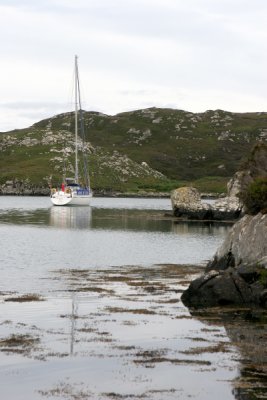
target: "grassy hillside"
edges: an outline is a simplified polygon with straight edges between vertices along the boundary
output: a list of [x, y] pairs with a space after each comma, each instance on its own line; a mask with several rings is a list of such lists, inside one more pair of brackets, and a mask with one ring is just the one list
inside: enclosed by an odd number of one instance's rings
[[[136, 191], [144, 190], [167, 191], [182, 184], [192, 183], [202, 191], [225, 191], [225, 184], [248, 155], [255, 143], [267, 140], [267, 113], [232, 113], [219, 110], [196, 114], [179, 110], [150, 108], [111, 116], [93, 112], [84, 112], [92, 186], [97, 190]], [[14, 131], [0, 135], [1, 156], [0, 165], [0, 184], [13, 180], [27, 180], [37, 186], [45, 186], [50, 182], [54, 185], [60, 182], [64, 165], [67, 170], [67, 174], [72, 175], [73, 167], [73, 151], [74, 145], [72, 133], [73, 128], [72, 113], [66, 113], [39, 122], [27, 129]]]

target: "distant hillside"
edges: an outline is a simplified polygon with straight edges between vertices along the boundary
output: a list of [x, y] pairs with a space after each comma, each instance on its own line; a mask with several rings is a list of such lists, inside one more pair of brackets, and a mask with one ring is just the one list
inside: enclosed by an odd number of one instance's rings
[[[129, 191], [136, 192], [141, 190], [168, 191], [181, 184], [192, 183], [203, 191], [224, 191], [226, 182], [235, 172], [257, 142], [267, 142], [267, 113], [232, 113], [219, 110], [196, 114], [179, 110], [151, 108], [109, 116], [95, 112], [84, 112], [92, 185], [97, 191]], [[65, 113], [39, 122], [27, 129], [11, 131], [0, 135], [1, 158], [0, 163], [0, 184], [26, 180], [33, 185], [46, 187], [50, 181], [54, 186], [61, 181], [63, 167], [67, 168], [68, 174], [72, 174], [73, 166], [73, 151], [74, 145], [72, 133], [73, 124], [72, 113]]]

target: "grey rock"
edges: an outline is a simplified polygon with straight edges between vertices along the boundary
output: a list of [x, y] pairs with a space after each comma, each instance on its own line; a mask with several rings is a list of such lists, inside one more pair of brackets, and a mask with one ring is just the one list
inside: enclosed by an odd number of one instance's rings
[[[217, 251], [213, 259], [207, 265], [205, 275], [192, 282], [189, 287], [182, 295], [182, 299], [186, 305], [194, 307], [211, 306], [227, 304], [253, 304], [267, 307], [267, 239], [267, 214], [259, 212], [257, 215], [245, 215], [238, 221], [233, 226], [222, 245]], [[253, 151], [243, 170], [236, 173], [234, 177], [228, 184], [228, 197], [220, 201], [216, 202], [214, 208], [222, 213], [232, 210], [241, 211], [242, 205], [239, 201], [239, 194], [245, 193], [248, 185], [256, 178], [260, 176], [266, 176], [267, 170], [267, 146], [263, 145], [257, 145]], [[215, 211], [212, 216], [216, 216]]]
[[[190, 187], [183, 187], [172, 191], [171, 195], [171, 199], [173, 211], [174, 215], [179, 218], [189, 219], [204, 220], [232, 220], [237, 219], [240, 215], [242, 207], [238, 198], [234, 196], [229, 196], [225, 198], [217, 200], [214, 204], [210, 204], [202, 202], [200, 194], [196, 188]], [[234, 187], [233, 185], [230, 187]]]
[[241, 264], [251, 265], [266, 266], [267, 260], [266, 253], [267, 255], [267, 214], [258, 213], [256, 216], [246, 215], [234, 224], [221, 247], [217, 251], [212, 261], [208, 264], [207, 269], [225, 269], [230, 266], [237, 266]]
[[[242, 282], [238, 282], [238, 277], [228, 272], [218, 272], [215, 274], [213, 270], [212, 272], [204, 275], [192, 282], [187, 290], [183, 293], [182, 298], [183, 303], [190, 307], [209, 307], [222, 305], [239, 304], [244, 302], [242, 293], [245, 294], [246, 290]], [[239, 285], [243, 290], [238, 289]]]
[[47, 184], [47, 186], [38, 186], [38, 187], [32, 184], [26, 179], [27, 180], [21, 181], [17, 180], [11, 181], [6, 181], [5, 184], [0, 185], [0, 195], [10, 195], [31, 196], [45, 196], [49, 195], [50, 191], [50, 190]]
[[200, 194], [196, 188], [190, 187], [183, 187], [173, 191], [171, 194], [172, 207], [174, 211], [174, 214], [176, 217], [190, 219], [209, 219], [209, 216], [211, 208], [210, 204], [204, 204], [201, 202], [201, 198]]
[[195, 308], [204, 307], [209, 307], [231, 305], [235, 305], [262, 304], [265, 298], [263, 294], [264, 288], [262, 284], [258, 281], [254, 282], [252, 285], [248, 284], [234, 268], [229, 268], [225, 271], [210, 271], [192, 282], [187, 290], [182, 294], [182, 300], [186, 306]]
[[205, 274], [201, 276], [192, 282], [187, 290], [182, 294], [182, 300], [184, 304], [190, 307], [209, 307], [227, 305], [245, 305], [250, 304], [267, 307], [267, 285], [262, 278], [266, 276], [267, 252], [267, 214], [260, 213], [255, 216], [246, 215], [234, 225], [220, 248], [219, 248], [212, 261], [207, 265]]
[[252, 284], [258, 280], [260, 275], [259, 271], [255, 266], [249, 265], [241, 265], [236, 268], [237, 273], [244, 279], [246, 283], [251, 284]]

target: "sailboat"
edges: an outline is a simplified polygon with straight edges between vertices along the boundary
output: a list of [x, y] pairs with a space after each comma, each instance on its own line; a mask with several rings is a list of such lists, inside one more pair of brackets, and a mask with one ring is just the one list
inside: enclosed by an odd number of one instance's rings
[[[75, 89], [74, 87], [75, 95], [75, 144], [75, 174], [73, 178], [64, 178], [60, 189], [52, 188], [50, 196], [53, 205], [58, 206], [76, 205], [81, 206], [88, 206], [92, 197], [92, 192], [90, 186], [89, 176], [87, 170], [87, 163], [84, 145], [84, 132], [83, 113], [81, 105], [80, 87], [78, 65], [78, 57], [75, 55], [75, 68], [74, 81]], [[78, 143], [78, 136], [79, 132], [82, 139], [83, 176], [83, 184], [79, 173]]]

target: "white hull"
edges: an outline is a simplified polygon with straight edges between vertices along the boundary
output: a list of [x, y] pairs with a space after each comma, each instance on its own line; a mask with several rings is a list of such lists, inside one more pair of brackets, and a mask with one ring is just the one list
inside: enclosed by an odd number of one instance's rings
[[61, 191], [57, 192], [51, 196], [51, 200], [54, 205], [57, 206], [88, 206], [90, 205], [90, 201], [92, 197], [92, 194], [86, 195], [81, 195], [73, 194], [72, 196]]

